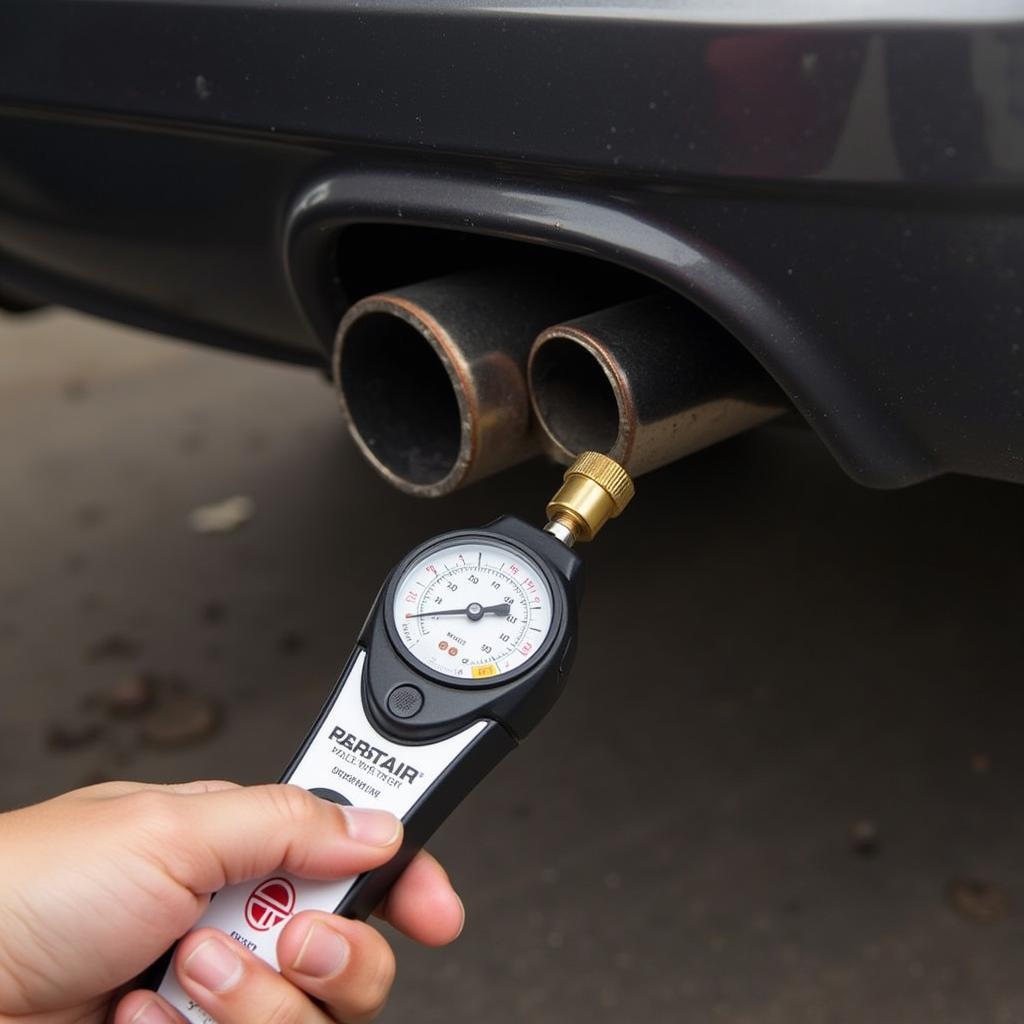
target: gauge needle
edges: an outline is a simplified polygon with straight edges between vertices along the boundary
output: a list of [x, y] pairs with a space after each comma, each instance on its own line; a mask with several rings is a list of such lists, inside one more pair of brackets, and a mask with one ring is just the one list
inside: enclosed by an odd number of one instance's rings
[[508, 617], [511, 612], [511, 606], [506, 603], [490, 606], [483, 606], [477, 602], [473, 602], [463, 609], [440, 610], [421, 613], [406, 613], [406, 618], [429, 617], [453, 615], [464, 615], [472, 621], [477, 621], [487, 614], [493, 614]]

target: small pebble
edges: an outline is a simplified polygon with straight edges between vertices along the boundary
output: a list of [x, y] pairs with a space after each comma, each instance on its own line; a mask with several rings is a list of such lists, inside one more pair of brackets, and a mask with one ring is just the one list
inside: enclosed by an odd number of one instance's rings
[[89, 387], [87, 381], [79, 377], [74, 377], [65, 381], [62, 390], [65, 399], [71, 401], [78, 401], [89, 397]]
[[202, 534], [216, 534], [233, 532], [250, 520], [255, 515], [255, 502], [250, 496], [236, 495], [216, 503], [196, 508], [189, 513], [187, 520], [189, 527], [195, 532]]
[[850, 839], [851, 847], [858, 856], [869, 858], [877, 855], [880, 851], [879, 835], [877, 823], [869, 819], [863, 819], [854, 823], [850, 828]]
[[136, 657], [141, 651], [141, 645], [131, 637], [119, 634], [110, 634], [103, 637], [91, 646], [85, 654], [88, 661], [97, 661], [107, 659], [126, 659]]
[[964, 919], [977, 923], [992, 923], [1005, 917], [1009, 908], [1009, 901], [1005, 891], [993, 884], [976, 878], [962, 877], [953, 880], [948, 886], [947, 895], [952, 908]]
[[101, 737], [103, 730], [102, 722], [97, 714], [88, 712], [76, 712], [64, 719], [51, 723], [46, 732], [46, 744], [49, 749], [62, 752], [78, 750], [89, 746], [94, 743]]
[[141, 715], [153, 705], [156, 694], [156, 680], [146, 673], [138, 673], [126, 677], [116, 682], [97, 696], [100, 704], [112, 718], [132, 718]]
[[104, 508], [97, 504], [84, 504], [75, 509], [75, 519], [78, 526], [84, 529], [90, 529], [100, 524], [104, 520], [106, 513]]
[[87, 562], [86, 558], [80, 552], [73, 552], [68, 554], [64, 560], [64, 570], [70, 574], [78, 574], [86, 568]]
[[299, 653], [306, 647], [306, 641], [304, 636], [296, 631], [290, 630], [281, 635], [278, 645], [281, 653], [287, 655], [294, 655]]
[[176, 694], [163, 700], [149, 712], [142, 724], [141, 738], [147, 745], [163, 748], [173, 748], [187, 746], [205, 740], [216, 732], [220, 726], [221, 716], [218, 706], [210, 699], [196, 695]]
[[216, 600], [209, 600], [202, 606], [200, 614], [203, 622], [209, 625], [219, 625], [226, 619], [227, 613], [227, 607], [223, 602]]

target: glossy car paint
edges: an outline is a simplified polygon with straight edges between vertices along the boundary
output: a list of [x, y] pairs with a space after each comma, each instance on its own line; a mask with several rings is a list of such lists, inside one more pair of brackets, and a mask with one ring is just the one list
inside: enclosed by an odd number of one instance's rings
[[0, 292], [25, 293], [204, 342], [319, 365], [347, 297], [337, 275], [338, 234], [349, 224], [429, 225], [527, 240], [620, 263], [666, 283], [718, 317], [769, 370], [850, 474], [864, 483], [894, 487], [950, 470], [1024, 481], [1024, 25], [1014, 4], [731, 4], [577, 4], [172, 2], [164, 0], [7, 0], [0, 13]]

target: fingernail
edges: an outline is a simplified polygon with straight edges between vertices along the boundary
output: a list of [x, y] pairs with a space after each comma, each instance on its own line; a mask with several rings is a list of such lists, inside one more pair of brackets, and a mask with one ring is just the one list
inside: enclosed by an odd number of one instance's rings
[[210, 991], [221, 993], [233, 988], [239, 981], [243, 972], [243, 964], [241, 958], [226, 942], [211, 938], [203, 942], [188, 956], [183, 965], [183, 971], [190, 979]]
[[142, 1007], [131, 1019], [130, 1024], [175, 1024], [170, 1015], [166, 1012], [159, 1002], [155, 1000], [151, 1000]]
[[327, 979], [339, 973], [348, 961], [350, 949], [348, 942], [339, 934], [329, 927], [315, 922], [309, 929], [293, 965], [293, 970], [314, 978]]
[[456, 899], [460, 907], [462, 915], [462, 919], [455, 937], [457, 939], [462, 933], [465, 927], [466, 921], [466, 910], [463, 902], [457, 893], [455, 893]]
[[400, 821], [389, 812], [375, 809], [348, 807], [341, 808], [346, 820], [348, 836], [358, 842], [374, 846], [389, 846], [399, 837]]

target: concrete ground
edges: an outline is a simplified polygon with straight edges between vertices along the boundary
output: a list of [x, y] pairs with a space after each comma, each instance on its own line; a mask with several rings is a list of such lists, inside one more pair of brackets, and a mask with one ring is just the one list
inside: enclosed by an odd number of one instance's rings
[[[572, 686], [549, 720], [455, 814], [432, 845], [454, 874], [470, 913], [465, 936], [448, 951], [424, 951], [400, 941], [400, 978], [386, 1021], [664, 1022], [1016, 1024], [1024, 1019], [1024, 760], [1020, 735], [1024, 718], [1024, 488], [952, 477], [899, 493], [870, 492], [848, 482], [809, 432], [776, 426], [642, 479], [634, 507], [585, 553], [590, 577]], [[537, 520], [559, 473], [539, 461], [434, 504], [397, 495], [374, 477], [344, 436], [330, 392], [314, 373], [192, 348], [61, 313], [0, 320], [0, 660], [5, 708], [0, 725], [0, 807], [22, 804], [99, 778], [272, 780], [328, 692], [382, 576], [405, 550], [429, 534], [510, 511]], [[255, 518], [227, 536], [198, 535], [185, 524], [190, 509], [239, 493], [255, 500]], [[170, 718], [103, 720], [91, 709], [98, 694], [131, 695], [141, 683], [158, 687]]]

